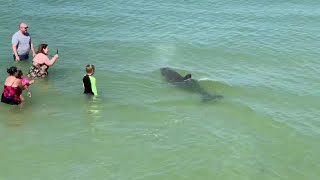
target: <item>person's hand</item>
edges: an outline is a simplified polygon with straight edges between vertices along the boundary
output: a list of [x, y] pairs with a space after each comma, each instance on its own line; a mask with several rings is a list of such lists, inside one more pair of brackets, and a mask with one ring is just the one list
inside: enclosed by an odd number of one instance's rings
[[18, 56], [16, 56], [15, 60], [18, 61], [20, 61], [20, 57]]
[[36, 53], [32, 52], [33, 55], [31, 56], [35, 57]]
[[29, 85], [33, 84], [35, 81], [34, 80], [30, 80], [29, 83]]
[[54, 56], [55, 59], [58, 59], [59, 57], [58, 53], [57, 55], [56, 53]]
[[31, 98], [31, 93], [30, 90], [27, 94], [27, 96]]

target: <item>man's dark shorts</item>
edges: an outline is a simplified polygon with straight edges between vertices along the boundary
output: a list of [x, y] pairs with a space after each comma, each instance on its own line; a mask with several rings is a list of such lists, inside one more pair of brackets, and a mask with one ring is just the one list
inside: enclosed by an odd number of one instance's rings
[[[20, 60], [25, 60], [29, 59], [29, 54], [24, 54], [26, 55], [19, 55]], [[13, 55], [13, 60], [16, 60], [14, 53]]]

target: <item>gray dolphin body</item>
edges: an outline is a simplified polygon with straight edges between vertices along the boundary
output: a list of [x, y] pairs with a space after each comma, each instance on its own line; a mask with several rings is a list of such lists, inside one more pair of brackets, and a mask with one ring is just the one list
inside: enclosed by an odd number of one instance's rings
[[209, 93], [203, 89], [200, 85], [197, 80], [191, 79], [191, 74], [188, 74], [185, 76], [184, 77], [175, 71], [167, 67], [163, 68], [160, 68], [161, 74], [166, 80], [172, 84], [176, 85], [179, 87], [190, 90], [193, 92], [199, 93], [201, 96], [203, 101], [213, 100], [217, 100], [223, 98], [223, 96], [221, 95], [214, 95]]

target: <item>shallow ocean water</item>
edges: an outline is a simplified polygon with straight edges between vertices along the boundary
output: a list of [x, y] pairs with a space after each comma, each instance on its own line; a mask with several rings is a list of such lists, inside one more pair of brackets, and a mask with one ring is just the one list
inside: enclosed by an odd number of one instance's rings
[[[32, 98], [27, 98], [23, 106], [16, 107], [0, 104], [0, 152], [2, 156], [0, 166], [0, 179], [230, 179], [317, 179], [319, 172], [320, 97], [318, 52], [319, 46], [319, 20], [318, 2], [276, 1], [257, 2], [253, 1], [163, 1], [93, 1], [87, 2], [67, 1], [19, 1], [22, 10], [12, 2], [2, 3], [0, 26], [0, 74], [2, 84], [7, 75], [5, 69], [15, 64], [26, 73], [32, 61], [12, 62], [10, 45], [12, 34], [17, 31], [20, 21], [27, 22], [35, 45], [48, 42], [51, 56], [58, 48], [60, 59], [50, 70], [47, 78], [38, 80], [31, 88]], [[171, 67], [183, 75], [191, 73], [208, 92], [225, 96], [221, 101], [203, 103], [198, 94], [182, 90], [165, 82], [160, 75], [160, 67]], [[93, 63], [96, 67], [97, 86], [99, 95], [96, 99], [82, 96], [82, 78], [87, 63]]]

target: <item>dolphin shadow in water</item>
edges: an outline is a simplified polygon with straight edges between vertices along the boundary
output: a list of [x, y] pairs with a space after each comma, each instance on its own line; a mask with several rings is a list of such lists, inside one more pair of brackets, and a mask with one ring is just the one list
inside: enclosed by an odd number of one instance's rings
[[185, 76], [184, 77], [175, 71], [167, 67], [163, 68], [160, 68], [161, 74], [168, 82], [181, 88], [189, 90], [193, 92], [198, 93], [201, 95], [202, 99], [202, 101], [217, 100], [221, 99], [224, 97], [221, 95], [214, 95], [209, 93], [202, 88], [198, 82], [198, 81], [191, 78], [193, 76], [190, 74], [188, 74]]

